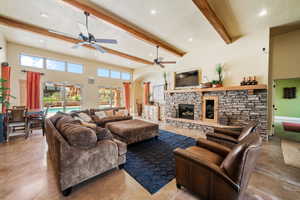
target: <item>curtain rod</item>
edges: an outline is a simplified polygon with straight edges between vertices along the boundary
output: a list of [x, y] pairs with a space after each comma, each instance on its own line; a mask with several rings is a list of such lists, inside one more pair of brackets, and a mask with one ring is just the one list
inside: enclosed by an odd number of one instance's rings
[[[27, 73], [25, 72], [31, 72], [26, 70], [21, 70], [21, 72]], [[44, 73], [40, 73], [40, 75], [46, 75]], [[38, 71], [37, 73], [39, 73]]]

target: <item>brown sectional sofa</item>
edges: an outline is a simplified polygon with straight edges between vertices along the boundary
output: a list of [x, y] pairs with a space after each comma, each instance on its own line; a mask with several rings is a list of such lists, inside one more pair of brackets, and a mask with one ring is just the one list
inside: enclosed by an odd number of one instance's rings
[[77, 111], [72, 112], [71, 115], [75, 115], [81, 112], [83, 112], [87, 114], [92, 118], [93, 122], [97, 124], [97, 126], [103, 127], [104, 128], [107, 123], [126, 120], [131, 120], [132, 118], [133, 117], [129, 115], [127, 116], [114, 116], [106, 117], [99, 119], [95, 114], [95, 112], [102, 111], [108, 111], [112, 110], [115, 114], [117, 111], [125, 109], [125, 107], [116, 107], [114, 108], [93, 109], [89, 109], [85, 110]]
[[57, 114], [45, 120], [46, 138], [48, 145], [48, 151], [57, 173], [60, 188], [64, 195], [69, 195], [73, 186], [116, 167], [121, 166], [126, 162], [126, 157], [127, 147], [125, 143], [112, 138], [111, 134], [103, 128], [98, 127], [94, 130], [80, 125], [80, 121], [74, 119], [70, 116], [59, 116], [63, 114]]

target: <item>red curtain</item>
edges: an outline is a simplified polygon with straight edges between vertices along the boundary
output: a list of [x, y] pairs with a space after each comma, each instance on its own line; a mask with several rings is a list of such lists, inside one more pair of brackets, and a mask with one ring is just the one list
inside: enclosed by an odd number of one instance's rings
[[40, 109], [40, 78], [41, 74], [37, 72], [27, 72], [27, 108], [30, 109]]
[[[2, 83], [2, 86], [5, 88], [10, 88], [10, 79], [11, 67], [10, 67], [6, 65], [2, 65], [1, 71], [1, 75], [2, 79], [6, 80], [6, 81]], [[2, 105], [2, 111], [3, 113], [6, 112], [6, 106], [4, 105]], [[10, 93], [10, 90], [5, 90], [3, 93], [7, 95], [11, 94]], [[10, 98], [8, 97], [7, 97], [8, 99]]]
[[150, 89], [150, 82], [144, 82], [144, 105], [150, 104], [149, 103], [149, 99]]
[[130, 113], [130, 87], [131, 83], [129, 82], [125, 82], [124, 84], [123, 82], [124, 92], [125, 106], [129, 113]]

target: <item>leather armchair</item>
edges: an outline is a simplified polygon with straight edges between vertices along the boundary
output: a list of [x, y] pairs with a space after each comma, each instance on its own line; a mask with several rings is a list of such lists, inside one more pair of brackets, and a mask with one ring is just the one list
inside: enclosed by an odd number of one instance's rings
[[240, 131], [228, 129], [215, 128], [214, 131], [214, 133], [207, 133], [206, 135], [207, 139], [232, 148], [247, 136], [256, 128], [257, 124], [256, 122], [252, 121], [253, 122], [249, 122], [244, 128], [243, 127]]
[[262, 144], [261, 138], [257, 132], [249, 135], [232, 149], [217, 143], [203, 139], [199, 139], [196, 146], [190, 147], [184, 150], [179, 148], [174, 150], [176, 166], [176, 183], [178, 188], [184, 187], [188, 190], [198, 195], [201, 199], [212, 200], [236, 200], [243, 199], [244, 193], [253, 170]]

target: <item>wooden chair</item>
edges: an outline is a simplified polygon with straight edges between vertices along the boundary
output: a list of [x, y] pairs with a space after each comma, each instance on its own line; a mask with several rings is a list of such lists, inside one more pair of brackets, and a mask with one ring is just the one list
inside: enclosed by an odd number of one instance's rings
[[31, 134], [34, 129], [42, 129], [43, 133], [43, 137], [45, 134], [45, 128], [44, 123], [48, 113], [49, 107], [50, 106], [47, 106], [45, 112], [41, 114], [35, 114], [31, 116], [28, 116], [27, 130], [28, 130], [26, 137], [27, 139], [29, 135], [30, 134]]
[[16, 131], [16, 129], [20, 129], [25, 130], [25, 136], [27, 133], [27, 120], [26, 115], [27, 109], [24, 107], [20, 108], [14, 107], [13, 109], [9, 109], [7, 110], [8, 122], [8, 128], [6, 140], [9, 141], [9, 138], [12, 133]]

